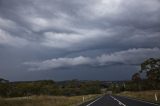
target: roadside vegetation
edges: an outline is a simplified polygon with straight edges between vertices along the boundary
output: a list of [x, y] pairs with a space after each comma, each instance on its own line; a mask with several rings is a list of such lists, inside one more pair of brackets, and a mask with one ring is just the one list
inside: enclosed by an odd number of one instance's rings
[[[119, 93], [118, 95], [123, 96], [129, 97], [142, 100], [153, 102], [159, 103], [160, 105], [160, 90], [155, 90], [157, 91], [127, 91]], [[155, 94], [157, 94], [157, 101], [155, 101]]]
[[51, 80], [34, 81], [24, 82], [10, 82], [5, 80], [1, 80], [0, 87], [0, 96], [3, 97], [21, 97], [25, 96], [40, 95], [58, 96], [75, 96], [82, 95], [95, 94], [99, 94], [101, 92], [100, 89], [100, 85], [99, 81], [86, 81], [80, 82], [82, 81], [75, 80], [60, 82], [55, 82]]
[[99, 81], [83, 81], [73, 80], [67, 81], [55, 82], [51, 80], [32, 81], [24, 82], [10, 82], [6, 80], [2, 79], [0, 79], [0, 106], [77, 106], [82, 103], [95, 98], [101, 93], [101, 85]]
[[[82, 96], [72, 96], [68, 97], [64, 96], [31, 96], [25, 97], [9, 98], [0, 98], [0, 106], [76, 106], [82, 103], [91, 99], [93, 99], [99, 95], [84, 95]], [[84, 98], [84, 102], [83, 100]]]

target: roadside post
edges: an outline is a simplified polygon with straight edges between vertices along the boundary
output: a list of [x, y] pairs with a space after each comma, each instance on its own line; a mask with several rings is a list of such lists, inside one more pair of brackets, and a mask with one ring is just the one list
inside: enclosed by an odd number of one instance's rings
[[85, 101], [85, 97], [83, 95], [83, 103]]
[[155, 101], [158, 101], [157, 94], [155, 92]]

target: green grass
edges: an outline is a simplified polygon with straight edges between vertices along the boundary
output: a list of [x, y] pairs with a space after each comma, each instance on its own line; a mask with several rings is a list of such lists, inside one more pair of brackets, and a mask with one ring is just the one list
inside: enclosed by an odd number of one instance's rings
[[[32, 96], [28, 97], [24, 97], [10, 98], [0, 98], [0, 106], [76, 106], [81, 103], [83, 102], [83, 96], [73, 96], [69, 97], [61, 96]], [[99, 95], [84, 95], [85, 99], [85, 101], [87, 101], [93, 99]]]
[[[125, 96], [133, 98], [140, 99], [152, 102], [159, 103], [160, 105], [160, 90], [155, 90], [153, 91], [140, 91], [136, 92], [126, 91], [119, 94], [117, 95]], [[158, 97], [158, 101], [155, 101], [155, 93], [156, 93]]]

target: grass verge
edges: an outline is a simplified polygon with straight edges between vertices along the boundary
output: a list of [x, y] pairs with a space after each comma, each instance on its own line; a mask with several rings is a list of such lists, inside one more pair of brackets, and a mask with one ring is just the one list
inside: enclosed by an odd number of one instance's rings
[[83, 99], [84, 96], [84, 100], [87, 101], [92, 99], [98, 96], [99, 95], [85, 95], [83, 96], [73, 96], [69, 97], [63, 96], [35, 96], [25, 97], [9, 98], [0, 98], [0, 106], [76, 106], [83, 102], [84, 102]]
[[[160, 90], [155, 90], [153, 91], [140, 91], [136, 92], [126, 91], [118, 94], [118, 95], [123, 96], [129, 97], [137, 99], [139, 99], [151, 102], [160, 104]], [[157, 95], [158, 101], [155, 101], [155, 93]]]

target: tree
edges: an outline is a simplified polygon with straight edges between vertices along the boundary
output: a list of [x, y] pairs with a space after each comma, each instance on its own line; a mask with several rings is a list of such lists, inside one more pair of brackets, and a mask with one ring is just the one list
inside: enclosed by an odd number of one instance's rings
[[132, 80], [135, 84], [135, 89], [138, 88], [136, 89], [141, 90], [141, 80], [140, 73], [135, 73], [134, 75], [133, 73]]
[[151, 58], [145, 61], [141, 64], [141, 68], [140, 72], [142, 73], [145, 72], [146, 74], [147, 79], [149, 80], [156, 81], [160, 81], [160, 59], [157, 59]]
[[134, 75], [133, 73], [132, 80], [133, 81], [137, 82], [141, 81], [141, 78], [139, 73], [135, 73]]
[[148, 87], [151, 87], [153, 89], [159, 89], [160, 88], [159, 83], [160, 85], [160, 58], [154, 59], [156, 58], [151, 58], [149, 59], [148, 59], [141, 64], [141, 68], [140, 73], [145, 73], [146, 75], [146, 79], [148, 83]]

